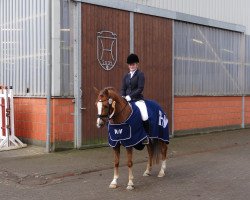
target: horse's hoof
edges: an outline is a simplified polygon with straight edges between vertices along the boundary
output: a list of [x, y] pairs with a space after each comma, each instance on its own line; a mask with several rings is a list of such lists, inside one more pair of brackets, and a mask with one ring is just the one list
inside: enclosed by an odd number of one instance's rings
[[110, 184], [109, 187], [111, 189], [116, 189], [117, 187], [117, 185], [115, 184]]
[[159, 172], [158, 177], [161, 178], [165, 176], [165, 173], [163, 172]]
[[151, 173], [147, 171], [145, 171], [143, 175], [145, 177], [147, 177], [151, 175]]
[[129, 190], [133, 190], [134, 189], [134, 185], [128, 185], [126, 189]]

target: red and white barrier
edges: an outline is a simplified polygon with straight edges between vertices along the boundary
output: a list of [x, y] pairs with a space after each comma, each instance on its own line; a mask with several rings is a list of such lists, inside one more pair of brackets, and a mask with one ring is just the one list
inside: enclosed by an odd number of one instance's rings
[[0, 151], [7, 150], [15, 149], [20, 148], [28, 146], [27, 145], [23, 143], [15, 136], [14, 121], [14, 115], [13, 96], [13, 91], [11, 87], [6, 87], [0, 86]]

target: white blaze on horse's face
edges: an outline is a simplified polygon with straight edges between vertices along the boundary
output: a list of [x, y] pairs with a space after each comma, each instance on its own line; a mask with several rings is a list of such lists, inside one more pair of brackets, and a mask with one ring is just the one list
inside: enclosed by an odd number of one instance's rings
[[[98, 115], [101, 115], [102, 113], [102, 102], [100, 101], [96, 103], [98, 104], [97, 105]], [[99, 117], [97, 119], [97, 125], [96, 123], [97, 127], [97, 128], [101, 128], [103, 125], [104, 124], [103, 120]]]

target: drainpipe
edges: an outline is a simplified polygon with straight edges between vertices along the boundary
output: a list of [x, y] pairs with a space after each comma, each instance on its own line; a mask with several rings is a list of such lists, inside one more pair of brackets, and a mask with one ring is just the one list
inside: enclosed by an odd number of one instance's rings
[[51, 63], [52, 57], [51, 53], [52, 51], [51, 40], [52, 42], [51, 33], [51, 21], [52, 17], [51, 12], [51, 5], [52, 1], [48, 0], [48, 6], [47, 4], [48, 12], [47, 18], [48, 26], [48, 32], [47, 47], [48, 49], [47, 54], [46, 73], [46, 96], [46, 112], [47, 110], [46, 119], [46, 151], [48, 154], [51, 150], [50, 146], [51, 140], [50, 142], [51, 132], [51, 91]]

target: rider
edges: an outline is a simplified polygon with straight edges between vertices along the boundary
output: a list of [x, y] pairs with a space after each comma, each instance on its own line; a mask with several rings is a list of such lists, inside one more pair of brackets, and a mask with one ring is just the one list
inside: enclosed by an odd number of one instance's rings
[[[136, 105], [139, 109], [142, 117], [143, 123], [144, 128], [148, 135], [150, 134], [150, 129], [149, 125], [148, 114], [145, 102], [144, 102], [142, 93], [144, 88], [145, 80], [144, 73], [138, 69], [139, 65], [139, 59], [137, 55], [135, 54], [130, 54], [127, 58], [127, 62], [129, 70], [129, 73], [128, 73], [124, 76], [122, 84], [121, 95], [129, 102], [135, 102]], [[148, 136], [147, 139], [142, 142], [144, 144], [148, 144], [149, 142]]]

